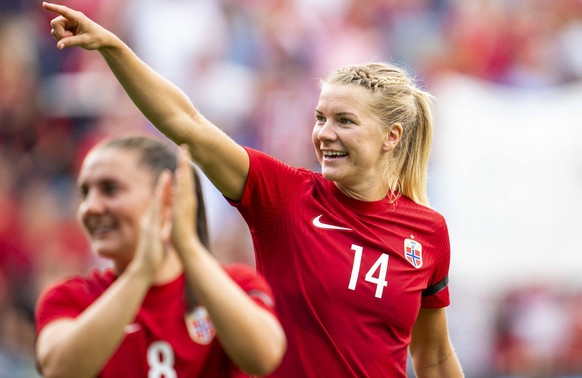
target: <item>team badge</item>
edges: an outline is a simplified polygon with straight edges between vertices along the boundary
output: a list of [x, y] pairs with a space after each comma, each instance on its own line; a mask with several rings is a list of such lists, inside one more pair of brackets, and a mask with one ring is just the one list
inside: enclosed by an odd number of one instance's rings
[[404, 239], [404, 255], [408, 262], [410, 262], [414, 267], [418, 269], [422, 266], [422, 246], [420, 243], [413, 239], [413, 236], [411, 236], [411, 239]]
[[195, 342], [202, 345], [207, 345], [211, 343], [216, 333], [216, 330], [208, 315], [206, 308], [201, 306], [198, 306], [189, 313], [185, 315], [185, 322], [191, 339]]

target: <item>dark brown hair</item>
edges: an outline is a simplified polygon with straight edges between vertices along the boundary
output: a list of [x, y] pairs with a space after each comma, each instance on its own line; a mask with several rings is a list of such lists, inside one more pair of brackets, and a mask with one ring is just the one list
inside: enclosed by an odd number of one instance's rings
[[[106, 140], [97, 147], [102, 148], [117, 148], [134, 151], [140, 154], [139, 164], [152, 172], [152, 184], [156, 182], [163, 171], [168, 170], [174, 173], [177, 167], [177, 156], [176, 147], [172, 146], [161, 139], [146, 134], [140, 135], [127, 135]], [[196, 215], [196, 223], [197, 227], [196, 231], [201, 242], [210, 251], [210, 243], [205, 205], [200, 178], [194, 165], [191, 164], [194, 178], [194, 188], [198, 205]]]

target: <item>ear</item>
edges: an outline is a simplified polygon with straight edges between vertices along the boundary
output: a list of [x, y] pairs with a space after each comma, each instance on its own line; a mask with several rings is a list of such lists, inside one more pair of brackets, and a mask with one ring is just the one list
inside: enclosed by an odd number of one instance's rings
[[383, 146], [383, 151], [393, 151], [401, 139], [404, 131], [402, 125], [399, 123], [395, 123], [390, 126], [388, 131], [387, 131]]

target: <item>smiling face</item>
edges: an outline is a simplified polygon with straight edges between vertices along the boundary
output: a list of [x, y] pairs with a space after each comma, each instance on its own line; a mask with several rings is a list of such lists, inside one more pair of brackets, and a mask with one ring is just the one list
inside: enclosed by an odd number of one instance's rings
[[340, 190], [350, 196], [366, 200], [375, 200], [383, 198], [387, 194], [386, 169], [389, 153], [395, 146], [401, 135], [386, 129], [370, 110], [369, 103], [373, 95], [370, 90], [355, 85], [323, 84], [316, 110], [316, 121], [312, 135], [312, 140], [317, 157], [321, 165], [322, 173], [326, 179], [334, 181]]
[[117, 265], [127, 265], [131, 260], [135, 252], [138, 240], [140, 227], [140, 219], [151, 201], [153, 190], [153, 173], [138, 164], [139, 153], [133, 150], [111, 147], [94, 149], [84, 160], [78, 179], [78, 186], [81, 196], [81, 202], [77, 211], [77, 217], [87, 237], [93, 251], [99, 255], [114, 260]]

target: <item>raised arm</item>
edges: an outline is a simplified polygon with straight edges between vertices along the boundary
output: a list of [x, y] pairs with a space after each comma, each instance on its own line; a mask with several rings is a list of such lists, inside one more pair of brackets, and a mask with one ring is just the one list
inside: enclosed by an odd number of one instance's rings
[[220, 191], [227, 197], [234, 200], [241, 199], [249, 168], [249, 159], [243, 148], [198, 112], [184, 92], [150, 68], [122, 41], [114, 34], [93, 21], [80, 12], [71, 9], [65, 6], [43, 2], [43, 8], [60, 15], [51, 21], [51, 33], [57, 42], [58, 49], [76, 46], [89, 50], [99, 51], [118, 80], [134, 103], [153, 125], [177, 144], [189, 144], [193, 160]]
[[416, 376], [419, 378], [460, 378], [464, 377], [460, 363], [454, 351], [448, 335], [448, 329], [445, 308], [434, 309], [428, 308], [421, 308], [420, 312], [413, 328], [410, 350]]
[[189, 153], [181, 151], [177, 172], [173, 204], [173, 222], [171, 234], [172, 243], [182, 261], [187, 280], [200, 303], [204, 305], [217, 331], [217, 336], [229, 357], [238, 367], [251, 374], [265, 375], [271, 373], [279, 364], [286, 349], [286, 339], [283, 329], [274, 315], [259, 305], [233, 281], [206, 249], [193, 231], [196, 227], [192, 209], [196, 207], [192, 174], [192, 170], [188, 165]]

